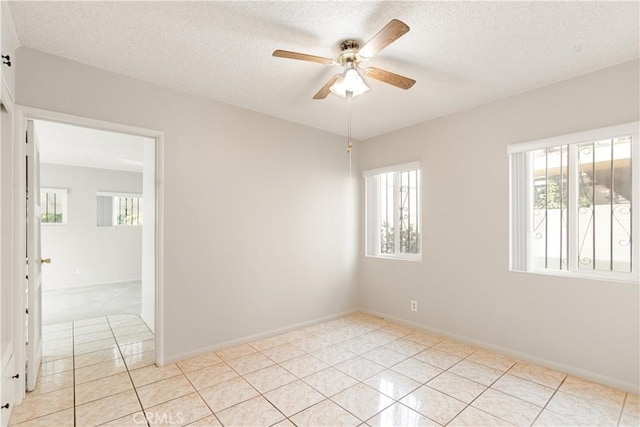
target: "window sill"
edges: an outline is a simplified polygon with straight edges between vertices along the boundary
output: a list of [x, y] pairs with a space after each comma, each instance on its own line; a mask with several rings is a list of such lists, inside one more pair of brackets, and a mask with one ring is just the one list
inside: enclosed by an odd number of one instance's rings
[[365, 255], [366, 258], [381, 259], [391, 260], [406, 261], [415, 262], [419, 262], [423, 261], [421, 256], [413, 257], [391, 256], [377, 255]]
[[534, 274], [544, 276], [551, 276], [567, 278], [582, 279], [624, 283], [639, 284], [640, 282], [638, 276], [631, 273], [603, 274], [591, 274], [562, 271], [532, 270], [518, 270], [510, 269], [509, 271], [513, 272]]

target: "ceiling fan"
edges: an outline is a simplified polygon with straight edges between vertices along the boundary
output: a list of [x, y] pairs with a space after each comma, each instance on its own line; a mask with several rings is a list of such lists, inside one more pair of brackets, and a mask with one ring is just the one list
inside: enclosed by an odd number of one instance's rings
[[410, 88], [416, 83], [413, 79], [374, 67], [361, 68], [360, 64], [369, 60], [377, 53], [408, 32], [410, 28], [400, 20], [393, 19], [374, 36], [362, 46], [357, 40], [349, 39], [343, 41], [340, 46], [342, 52], [335, 60], [328, 58], [284, 50], [275, 50], [272, 56], [314, 62], [327, 65], [339, 65], [343, 67], [344, 71], [331, 77], [327, 83], [312, 98], [317, 100], [326, 98], [330, 92], [342, 97], [357, 96], [369, 90], [362, 76], [363, 74], [371, 78], [405, 90]]

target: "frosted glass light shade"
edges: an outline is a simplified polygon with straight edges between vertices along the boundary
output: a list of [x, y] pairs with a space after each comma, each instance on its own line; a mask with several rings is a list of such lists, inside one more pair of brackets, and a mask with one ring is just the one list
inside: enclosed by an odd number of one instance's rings
[[353, 97], [359, 96], [369, 90], [369, 88], [366, 84], [358, 71], [354, 68], [350, 68], [330, 87], [330, 91], [335, 94], [342, 97], [347, 97], [347, 92], [351, 91]]

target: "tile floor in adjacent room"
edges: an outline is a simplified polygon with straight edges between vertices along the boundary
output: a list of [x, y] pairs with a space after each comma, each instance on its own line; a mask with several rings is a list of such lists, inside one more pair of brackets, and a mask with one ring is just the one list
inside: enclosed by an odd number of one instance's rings
[[93, 318], [99, 316], [107, 316], [111, 314], [134, 314], [138, 315], [141, 311], [141, 281], [130, 281], [97, 285], [57, 288], [43, 290], [42, 299], [42, 319], [43, 325], [48, 325], [76, 320]]
[[638, 426], [640, 422], [640, 402], [637, 394], [626, 393], [378, 318], [358, 313], [334, 320], [160, 367], [153, 366], [153, 338], [136, 316], [113, 316], [45, 327], [45, 360], [37, 387], [14, 412], [11, 424], [40, 426], [95, 425], [125, 426], [157, 425], [230, 426], [411, 426], [477, 426], [502, 425], [569, 426]]

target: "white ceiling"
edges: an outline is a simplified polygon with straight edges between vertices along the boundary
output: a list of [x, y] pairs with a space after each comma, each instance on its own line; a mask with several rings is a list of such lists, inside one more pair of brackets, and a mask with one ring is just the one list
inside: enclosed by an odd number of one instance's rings
[[40, 146], [40, 163], [46, 163], [136, 172], [143, 173], [143, 143], [146, 138], [137, 136], [53, 122], [37, 120], [34, 125]]
[[363, 139], [479, 105], [640, 57], [639, 2], [403, 2], [399, 1], [341, 2], [218, 1], [212, 2], [15, 2], [10, 5], [21, 45], [164, 86], [339, 134], [346, 134], [347, 101], [334, 95], [318, 102], [311, 98], [339, 68], [312, 63], [271, 57], [272, 50], [283, 49], [334, 58], [339, 54], [339, 42], [348, 37], [366, 41], [394, 17], [410, 25], [411, 31], [376, 55], [368, 64], [414, 78], [417, 83], [409, 92], [369, 79], [370, 91], [353, 101], [353, 136]]

